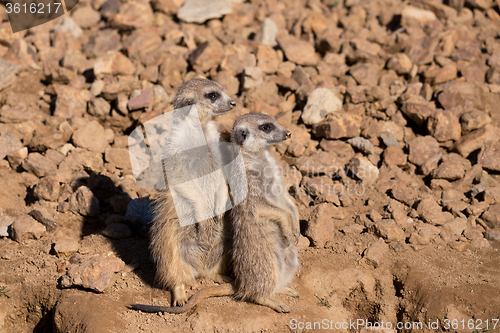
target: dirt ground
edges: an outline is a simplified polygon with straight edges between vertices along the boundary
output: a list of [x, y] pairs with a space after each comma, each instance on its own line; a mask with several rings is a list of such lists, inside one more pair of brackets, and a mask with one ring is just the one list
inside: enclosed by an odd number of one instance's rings
[[[149, 332], [465, 332], [476, 333], [500, 331], [500, 39], [500, 0], [440, 1], [330, 0], [264, 1], [196, 0], [82, 0], [69, 15], [13, 35], [4, 6], [0, 4], [0, 332], [40, 333]], [[293, 309], [287, 314], [227, 297], [205, 299], [185, 314], [150, 314], [128, 309], [126, 304], [170, 305], [171, 295], [155, 281], [155, 268], [148, 249], [149, 202], [157, 196], [156, 191], [138, 186], [130, 163], [128, 135], [139, 126], [172, 109], [172, 99], [182, 83], [198, 76], [220, 82], [238, 106], [216, 120], [225, 138], [235, 119], [246, 112], [266, 112], [292, 132], [292, 138], [270, 149], [284, 171], [284, 182], [300, 211], [299, 269], [291, 284], [301, 297], [276, 296]], [[215, 282], [203, 278], [187, 289], [189, 295]]]

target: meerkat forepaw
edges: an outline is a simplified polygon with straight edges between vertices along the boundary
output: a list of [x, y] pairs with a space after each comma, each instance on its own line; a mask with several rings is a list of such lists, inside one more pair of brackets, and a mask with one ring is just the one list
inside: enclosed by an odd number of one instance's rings
[[288, 313], [292, 311], [292, 309], [283, 303], [279, 301], [275, 300], [268, 298], [270, 299], [256, 300], [255, 303], [266, 306], [270, 308], [271, 308], [277, 312], [282, 313]]
[[212, 278], [213, 281], [220, 284], [225, 283], [230, 283], [234, 280], [233, 279], [227, 276], [220, 274], [215, 274]]

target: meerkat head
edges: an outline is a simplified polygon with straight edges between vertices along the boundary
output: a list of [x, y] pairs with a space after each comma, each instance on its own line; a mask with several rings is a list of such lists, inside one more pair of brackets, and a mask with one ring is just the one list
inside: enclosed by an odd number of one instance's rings
[[283, 141], [291, 137], [291, 133], [278, 123], [274, 117], [261, 113], [250, 113], [240, 116], [235, 122], [231, 134], [231, 141], [236, 144], [249, 151], [259, 151], [273, 145]]
[[236, 105], [235, 101], [231, 98], [223, 91], [223, 87], [219, 83], [204, 79], [193, 79], [183, 84], [179, 89], [174, 99], [174, 108], [179, 109], [183, 107], [195, 104], [198, 112], [201, 119], [205, 119], [209, 117], [220, 115], [229, 112]]

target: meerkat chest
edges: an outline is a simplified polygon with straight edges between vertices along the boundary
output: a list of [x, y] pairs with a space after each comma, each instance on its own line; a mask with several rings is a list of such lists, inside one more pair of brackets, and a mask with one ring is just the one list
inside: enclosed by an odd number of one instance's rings
[[218, 130], [217, 126], [214, 121], [210, 121], [205, 124], [203, 131], [204, 129], [204, 135], [207, 142], [208, 143], [219, 142], [220, 140], [220, 133]]

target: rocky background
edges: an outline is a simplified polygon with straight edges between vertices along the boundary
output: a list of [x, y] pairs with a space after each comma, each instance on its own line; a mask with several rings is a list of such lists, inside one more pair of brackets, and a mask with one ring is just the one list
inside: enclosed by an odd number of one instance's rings
[[[46, 24], [13, 34], [4, 7], [0, 5], [0, 262], [0, 331], [25, 332], [94, 332], [290, 330], [290, 318], [346, 320], [360, 318], [376, 321], [483, 320], [500, 317], [499, 278], [500, 200], [500, 0], [415, 1], [353, 0], [242, 1], [226, 0], [81, 1], [71, 13]], [[266, 112], [292, 132], [292, 139], [273, 147], [273, 154], [280, 160], [288, 190], [295, 199], [301, 213], [300, 270], [292, 286], [304, 297], [300, 300], [287, 300], [296, 312], [281, 316], [268, 309], [226, 298], [208, 301], [186, 316], [149, 315], [125, 309], [126, 302], [169, 304], [169, 293], [158, 288], [147, 249], [147, 224], [151, 218], [149, 208], [156, 191], [136, 186], [128, 154], [128, 135], [138, 126], [169, 110], [178, 86], [197, 76], [219, 81], [238, 103], [234, 111], [218, 119], [222, 131], [227, 134], [237, 116], [247, 112]], [[212, 282], [201, 280], [194, 290]]]

